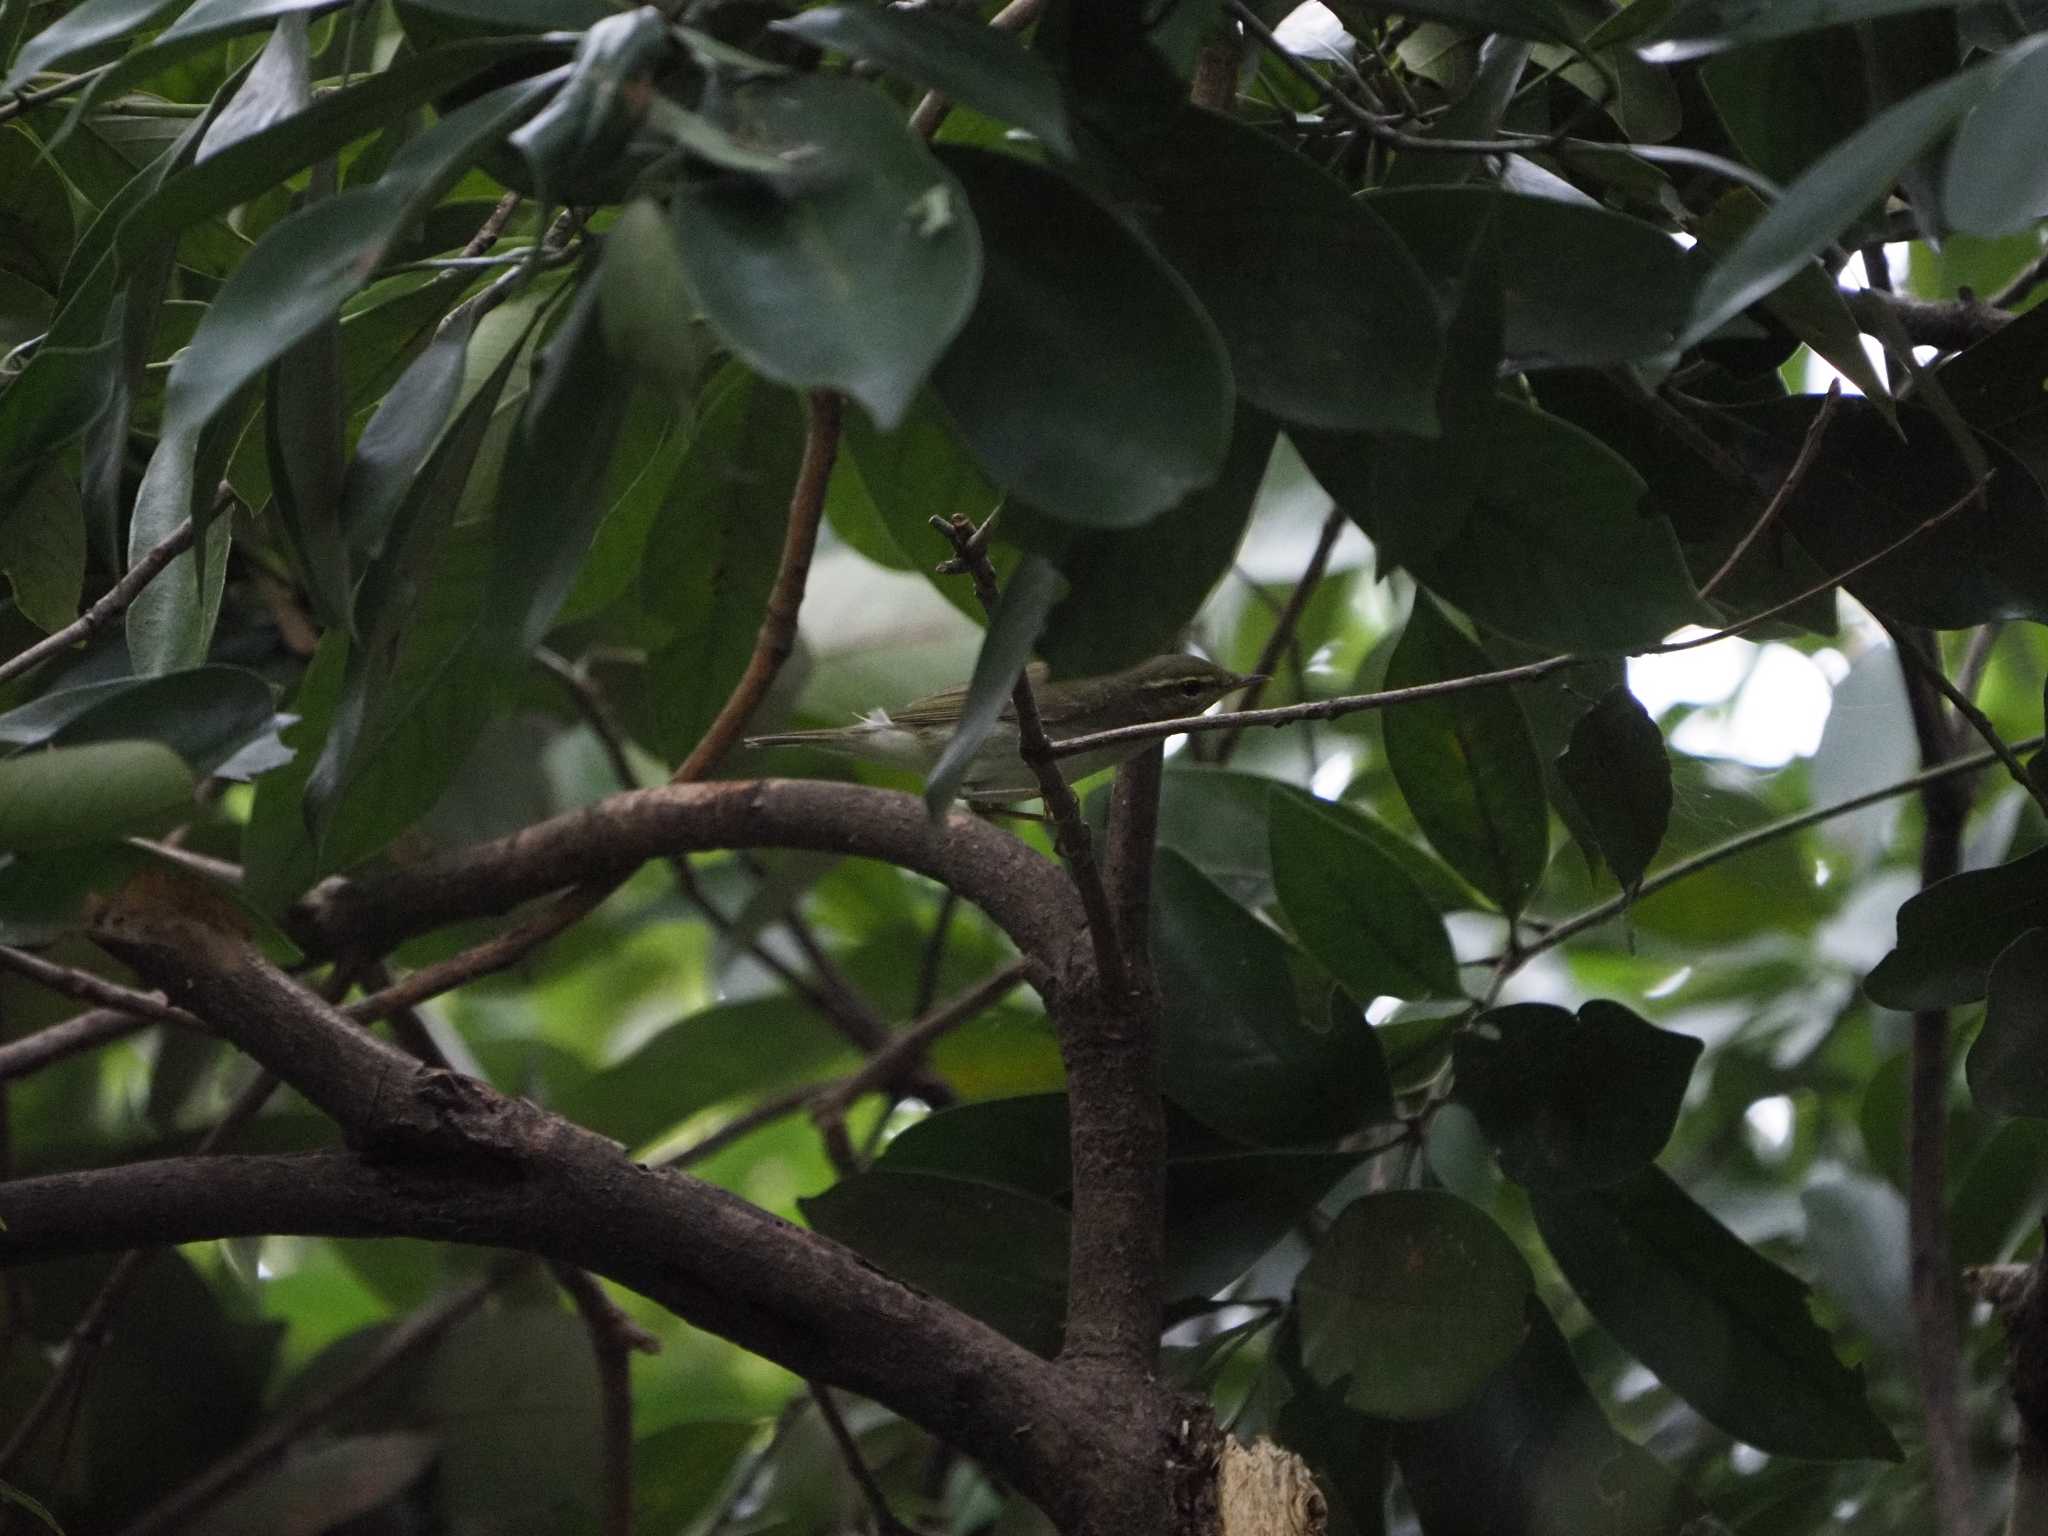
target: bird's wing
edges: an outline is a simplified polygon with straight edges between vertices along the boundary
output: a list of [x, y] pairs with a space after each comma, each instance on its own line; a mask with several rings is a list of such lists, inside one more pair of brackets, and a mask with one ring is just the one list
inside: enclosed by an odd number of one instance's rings
[[[957, 720], [962, 712], [968, 691], [967, 685], [961, 685], [916, 700], [889, 712], [890, 718], [900, 726], [921, 726], [945, 724]], [[1025, 675], [1035, 689], [1049, 680], [1049, 669], [1043, 662], [1032, 662], [1026, 668]], [[1013, 706], [1006, 702], [999, 718], [1013, 718]]]

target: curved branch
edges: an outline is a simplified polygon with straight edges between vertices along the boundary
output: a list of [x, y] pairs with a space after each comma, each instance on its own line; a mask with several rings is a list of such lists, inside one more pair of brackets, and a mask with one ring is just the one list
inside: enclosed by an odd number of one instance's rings
[[381, 1162], [353, 1153], [182, 1158], [20, 1180], [0, 1187], [0, 1265], [15, 1265], [73, 1253], [271, 1233], [343, 1237], [408, 1236], [521, 1250], [604, 1275], [793, 1372], [862, 1393], [929, 1427], [999, 1470], [1070, 1530], [1076, 1517], [1076, 1466], [1091, 1459], [1100, 1430], [1079, 1413], [1055, 1367], [976, 1321], [889, 1278], [837, 1243], [794, 1227], [701, 1180], [641, 1168], [611, 1142], [530, 1109], [530, 1139], [509, 1164]]
[[1066, 971], [1075, 941], [1087, 944], [1086, 918], [1062, 870], [1017, 840], [963, 811], [934, 822], [914, 795], [840, 783], [773, 779], [664, 786], [618, 794], [513, 834], [371, 876], [328, 880], [306, 895], [289, 916], [298, 941], [316, 953], [381, 953], [406, 937], [449, 923], [497, 914], [569, 885], [623, 874], [650, 858], [712, 849], [791, 848], [876, 858], [928, 876], [979, 906], [1018, 946], [1039, 989]]

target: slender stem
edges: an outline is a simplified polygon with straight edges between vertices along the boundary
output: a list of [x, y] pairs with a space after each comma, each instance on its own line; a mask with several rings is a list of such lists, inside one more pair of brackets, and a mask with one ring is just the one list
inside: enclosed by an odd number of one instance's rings
[[837, 394], [819, 389], [809, 395], [809, 420], [801, 463], [792, 495], [782, 554], [753, 651], [743, 675], [710, 727], [670, 778], [673, 783], [695, 782], [708, 776], [744, 734], [747, 724], [794, 648], [800, 608], [823, 515], [829, 479], [841, 437], [843, 401]]
[[155, 1020], [119, 1008], [91, 1010], [0, 1046], [0, 1085], [31, 1074], [68, 1057], [128, 1037], [152, 1026]]
[[[1012, 690], [1012, 705], [1019, 733], [1019, 755], [1032, 770], [1053, 829], [1055, 845], [1083, 905], [1097, 966], [1097, 979], [1107, 998], [1121, 998], [1125, 985], [1124, 966], [1113, 917], [1093, 851], [1091, 835], [1076, 797], [1055, 762], [1061, 750], [1048, 740], [1027, 673], [1020, 673]], [[934, 518], [932, 524], [947, 536], [955, 548], [954, 566], [971, 574], [978, 598], [993, 622], [1002, 596], [985, 546], [987, 525], [977, 528], [965, 517], [956, 515], [950, 522]]]
[[[1961, 1400], [1960, 1367], [1961, 1346], [1956, 1317], [1956, 1287], [1945, 1197], [1950, 1018], [1945, 1007], [1914, 1012], [1909, 1054], [1907, 1125], [1910, 1302], [1939, 1536], [1967, 1536], [1974, 1526], [1967, 1425]], [[1920, 874], [1923, 889], [1955, 875], [1961, 866], [1961, 839], [1971, 800], [1966, 781], [1950, 777], [1920, 788], [1925, 823]], [[1940, 668], [1922, 659], [1904, 670], [1908, 700], [1923, 761], [1937, 767], [1950, 759], [1954, 733], [1932, 676]], [[1921, 636], [1897, 629], [1893, 636], [1904, 654], [1918, 658]]]
[[84, 1002], [119, 1011], [150, 1022], [170, 1024], [200, 1033], [212, 1033], [203, 1020], [157, 995], [122, 986], [85, 971], [51, 962], [13, 947], [0, 945], [0, 970], [11, 971], [54, 992]]
[[[933, 139], [953, 105], [951, 98], [936, 90], [931, 90], [921, 99], [908, 121], [913, 133], [925, 140]], [[1035, 21], [1044, 4], [1044, 0], [1011, 0], [988, 23], [990, 30], [1010, 32], [1020, 31]]]
[[[1348, 519], [1342, 507], [1333, 506], [1328, 514], [1311, 557], [1277, 617], [1274, 627], [1253, 669], [1255, 680], [1243, 691], [1236, 714], [1256, 709], [1268, 681], [1292, 646], [1299, 621], [1327, 569], [1328, 561]], [[1227, 764], [1241, 739], [1244, 727], [1242, 723], [1225, 734], [1214, 759], [1219, 765]]]
[[[1302, 721], [1337, 718], [1354, 713], [1442, 697], [1459, 692], [1535, 680], [1558, 670], [1608, 658], [1604, 652], [1569, 653], [1509, 668], [1410, 687], [1267, 709], [1201, 716], [1126, 726], [1065, 738], [1051, 745], [1054, 757], [1181, 734], [1234, 729], [1251, 725], [1280, 726]], [[1988, 482], [1980, 481], [1947, 507], [1851, 566], [1770, 607], [1717, 630], [1691, 638], [1645, 647], [1631, 654], [1660, 655], [1692, 650], [1727, 639], [1792, 610], [1850, 580], [1980, 500]]]
[[596, 1279], [578, 1267], [557, 1263], [550, 1268], [585, 1324], [591, 1343], [599, 1381], [604, 1495], [600, 1536], [632, 1536], [634, 1521], [633, 1407], [630, 1378], [630, 1358], [634, 1352], [659, 1353], [660, 1341], [631, 1320], [613, 1302]]
[[880, 1536], [918, 1536], [896, 1516], [869, 1468], [828, 1387], [815, 1380], [808, 1380], [806, 1386], [850, 1474], [869, 1505]]
[[[0, 664], [0, 683], [4, 683], [85, 642], [120, 615], [134, 602], [144, 588], [173, 560], [192, 546], [194, 535], [193, 524], [189, 518], [160, 543], [142, 554], [104, 595], [75, 620]], [[5, 108], [0, 106], [0, 118], [4, 118]]]
[[1903, 664], [1926, 684], [1941, 693], [1992, 751], [2011, 777], [2048, 814], [2048, 790], [2038, 783], [2014, 750], [2002, 737], [1989, 717], [1976, 705], [1967, 692], [1949, 680], [1936, 658], [1928, 656], [1914, 637], [1881, 615], [1877, 616], [1891, 634]]
[[110, 63], [58, 81], [36, 90], [20, 92], [10, 100], [0, 103], [0, 124], [91, 84], [115, 66]]
[[1839, 377], [1832, 381], [1821, 405], [1807, 431], [1790, 470], [1756, 522], [1739, 541], [1722, 564], [1699, 590], [1702, 598], [1709, 598], [1732, 573], [1761, 537], [1773, 524], [1800, 487], [1817, 458], [1821, 440], [1833, 418], [1841, 397], [1841, 381]]
[[[1615, 916], [1631, 905], [1698, 872], [1769, 842], [1863, 808], [1976, 771], [1997, 760], [1995, 752], [1987, 751], [1956, 757], [1888, 785], [1830, 805], [1802, 812], [1761, 826], [1683, 859], [1646, 878], [1635, 893], [1623, 893], [1557, 924], [1522, 945], [1519, 952], [1524, 959], [1543, 952]], [[2016, 750], [2032, 750], [2048, 742], [2048, 737], [2037, 736], [2015, 744]]]

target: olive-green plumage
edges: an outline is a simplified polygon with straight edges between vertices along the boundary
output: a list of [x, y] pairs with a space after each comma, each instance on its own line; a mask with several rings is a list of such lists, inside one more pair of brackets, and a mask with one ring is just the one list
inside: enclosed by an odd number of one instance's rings
[[[1227, 694], [1256, 680], [1191, 655], [1166, 655], [1113, 674], [1061, 682], [1047, 680], [1041, 666], [1030, 668], [1034, 699], [1049, 739], [1055, 742], [1117, 727], [1163, 721], [1198, 714]], [[848, 727], [771, 734], [748, 739], [749, 746], [805, 745], [928, 774], [959, 722], [968, 692], [963, 685], [886, 711], [878, 710]], [[962, 779], [962, 797], [974, 803], [1002, 803], [1036, 798], [1038, 790], [1030, 769], [1021, 759], [1013, 706], [1005, 704], [997, 724]], [[1134, 755], [1145, 743], [1133, 741], [1061, 759], [1062, 772], [1071, 782]]]

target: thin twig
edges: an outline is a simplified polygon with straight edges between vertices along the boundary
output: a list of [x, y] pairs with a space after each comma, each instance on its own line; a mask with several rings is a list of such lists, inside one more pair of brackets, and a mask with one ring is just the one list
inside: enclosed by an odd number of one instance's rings
[[2029, 296], [2035, 288], [2048, 281], [2048, 247], [2008, 283], [1986, 301], [1993, 307], [2004, 310], [2012, 309]]
[[1821, 440], [1833, 418], [1841, 397], [1841, 380], [1838, 376], [1831, 383], [1819, 409], [1809, 426], [1793, 464], [1761, 515], [1699, 591], [1702, 598], [1709, 598], [1732, 573], [1796, 494], [1817, 458]]
[[0, 1084], [27, 1076], [63, 1059], [126, 1038], [154, 1025], [153, 1019], [120, 1008], [94, 1009], [0, 1046]]
[[801, 463], [792, 496], [786, 533], [777, 574], [768, 596], [755, 646], [743, 675], [710, 727], [670, 778], [673, 783], [695, 782], [708, 776], [743, 736], [752, 715], [795, 647], [798, 617], [825, 504], [827, 486], [840, 443], [843, 402], [837, 394], [819, 389], [808, 396], [809, 418]]
[[951, 927], [959, 906], [959, 895], [949, 887], [944, 889], [931, 931], [923, 948], [917, 989], [912, 1014], [919, 1018], [929, 1011], [935, 1001], [943, 970], [944, 958]]
[[634, 1520], [633, 1413], [629, 1363], [632, 1353], [660, 1353], [661, 1341], [637, 1324], [612, 1301], [594, 1277], [570, 1264], [553, 1264], [550, 1271], [574, 1305], [589, 1334], [599, 1382], [604, 1494], [603, 1515], [599, 1528], [603, 1536], [632, 1536]]
[[168, 537], [139, 557], [110, 589], [75, 620], [0, 664], [0, 684], [32, 670], [44, 661], [87, 641], [121, 614], [134, 602], [144, 588], [172, 561], [191, 547], [194, 536], [193, 523], [187, 518]]
[[[1909, 1225], [1909, 1298], [1934, 1497], [1935, 1527], [1940, 1536], [1966, 1536], [1972, 1529], [1973, 1486], [1960, 1379], [1960, 1340], [1956, 1316], [1956, 1286], [1945, 1196], [1950, 1018], [1945, 1007], [1914, 1011], [1910, 1038], [1906, 1135]], [[1923, 890], [1955, 875], [1961, 867], [1961, 840], [1972, 797], [1965, 780], [1949, 778], [1921, 787], [1924, 825], [1920, 877]], [[1923, 765], [1944, 765], [1951, 759], [1955, 732], [1940, 702], [1939, 667], [1919, 656], [1921, 636], [1886, 625], [1904, 655], [1916, 661], [1903, 669], [1907, 696]], [[1993, 749], [2006, 756], [2003, 742]]]
[[[1349, 518], [1341, 507], [1333, 505], [1324, 523], [1312, 555], [1275, 621], [1275, 627], [1253, 668], [1254, 680], [1241, 692], [1237, 713], [1256, 708], [1267, 683], [1282, 659], [1290, 651], [1299, 621], [1325, 572], [1334, 547]], [[1243, 727], [1225, 733], [1214, 758], [1218, 765], [1227, 764], [1241, 739]]]
[[[1109, 998], [1122, 998], [1125, 986], [1124, 969], [1113, 916], [1092, 847], [1092, 838], [1076, 797], [1057, 766], [1058, 749], [1047, 738], [1027, 673], [1019, 673], [1012, 691], [1012, 706], [1019, 734], [1019, 755], [1033, 773], [1053, 829], [1055, 847], [1084, 906], [1097, 968], [1097, 978]], [[994, 570], [982, 542], [984, 530], [958, 514], [949, 521], [934, 517], [930, 522], [952, 542], [957, 563], [971, 575], [978, 596], [992, 623], [1002, 598]]]
[[[1306, 720], [1321, 720], [1440, 697], [1464, 691], [1531, 681], [1565, 668], [1614, 657], [1608, 653], [1586, 652], [1565, 654], [1501, 670], [1404, 688], [1231, 714], [1198, 716], [1114, 728], [1060, 739], [1050, 747], [1055, 757], [1186, 733], [1234, 729], [1243, 726], [1279, 726]], [[1866, 557], [1794, 595], [1724, 627], [1695, 637], [1649, 646], [1627, 654], [1662, 655], [1696, 649], [1743, 633], [1851, 580], [1980, 500], [1989, 482], [1977, 482], [1956, 501]]]
[[[1770, 822], [1688, 857], [1646, 878], [1635, 893], [1622, 893], [1557, 924], [1522, 945], [1519, 952], [1524, 959], [1547, 950], [1621, 913], [1630, 905], [1688, 877], [1759, 846], [1835, 818], [1980, 769], [1998, 760], [1996, 754], [1988, 750], [1959, 757], [1895, 782], [1841, 801]], [[2048, 737], [2036, 736], [2012, 745], [2017, 752], [2041, 748]], [[1495, 965], [1497, 956], [1468, 963]]]
[[[427, 1354], [527, 1262], [522, 1260], [497, 1265], [493, 1273], [473, 1282], [431, 1308], [421, 1310], [387, 1332], [372, 1351], [343, 1378], [269, 1422], [252, 1437], [127, 1526], [120, 1536], [157, 1536], [185, 1528], [194, 1516], [213, 1506], [262, 1472], [295, 1442], [403, 1366]], [[607, 1526], [608, 1535], [620, 1528]]]
[[867, 1465], [827, 1386], [818, 1380], [807, 1380], [806, 1386], [850, 1474], [869, 1505], [881, 1536], [918, 1536], [893, 1513], [882, 1490]]
[[1986, 744], [2016, 783], [2027, 792], [2044, 813], [2048, 813], [2048, 790], [2035, 780], [2010, 744], [2006, 743], [1991, 720], [1964, 691], [1951, 682], [1936, 660], [1925, 654], [1913, 636], [1880, 613], [1875, 615], [1891, 635], [1904, 666], [1942, 694]]
[[1992, 620], [1981, 625], [1972, 633], [1957, 670], [1956, 685], [1965, 694], [1974, 699], [1985, 674], [2004, 626], [2002, 621]]
[[0, 124], [91, 84], [115, 66], [110, 63], [72, 76], [36, 90], [20, 92], [7, 102], [0, 102]]
[[126, 1013], [148, 1022], [169, 1024], [204, 1034], [213, 1033], [201, 1018], [155, 994], [138, 991], [76, 968], [51, 962], [13, 947], [0, 945], [0, 970], [11, 971], [51, 991], [78, 1001]]

